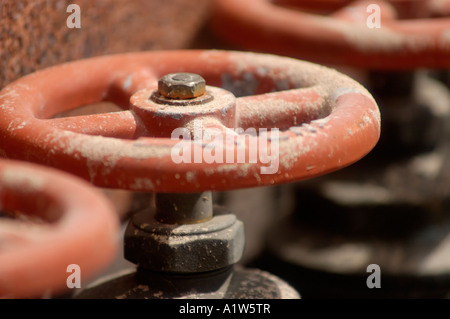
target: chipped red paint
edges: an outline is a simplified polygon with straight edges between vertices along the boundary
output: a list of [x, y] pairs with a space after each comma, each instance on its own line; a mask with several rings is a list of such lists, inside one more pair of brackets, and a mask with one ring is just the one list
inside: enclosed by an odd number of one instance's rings
[[[156, 51], [99, 57], [60, 65], [24, 77], [4, 88], [0, 93], [0, 155], [41, 163], [74, 173], [98, 186], [145, 191], [170, 192], [197, 192], [203, 190], [223, 190], [288, 182], [314, 177], [339, 169], [358, 160], [369, 152], [377, 142], [380, 134], [380, 115], [377, 105], [369, 93], [355, 81], [337, 71], [307, 62], [270, 55], [224, 51]], [[157, 79], [163, 75], [175, 72], [198, 73], [205, 78], [208, 85], [221, 87], [236, 94], [235, 106], [233, 100], [217, 107], [220, 112], [202, 114], [195, 106], [188, 106], [206, 126], [214, 126], [223, 131], [234, 116], [235, 127], [280, 128], [279, 155], [279, 170], [274, 174], [260, 174], [263, 162], [251, 163], [174, 163], [171, 158], [171, 150], [178, 141], [151, 132], [164, 124], [157, 115], [142, 118], [125, 103], [135, 91], [156, 86]], [[124, 108], [123, 112], [51, 120], [54, 115], [73, 108], [103, 100], [116, 102]], [[171, 120], [170, 127], [176, 127], [176, 119], [180, 118], [180, 126], [189, 128], [190, 122], [169, 112]], [[191, 142], [192, 149], [202, 146]], [[208, 103], [199, 106], [208, 109]]]
[[82, 281], [90, 277], [112, 262], [118, 251], [119, 222], [114, 210], [102, 193], [86, 182], [62, 172], [28, 163], [4, 160], [0, 161], [0, 206], [3, 212], [17, 212], [33, 217], [41, 222], [27, 222], [6, 218], [0, 218], [0, 298], [19, 298], [38, 297], [46, 293], [61, 293], [67, 289], [66, 280], [71, 273], [67, 273], [67, 267], [72, 264], [80, 265]]

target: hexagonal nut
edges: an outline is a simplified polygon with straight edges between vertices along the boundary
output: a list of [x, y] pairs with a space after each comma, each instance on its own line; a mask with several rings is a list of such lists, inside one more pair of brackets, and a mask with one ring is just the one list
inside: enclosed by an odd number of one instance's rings
[[125, 233], [124, 244], [125, 258], [143, 268], [150, 270], [177, 273], [195, 273], [216, 270], [238, 263], [243, 253], [245, 242], [244, 227], [242, 222], [236, 219], [233, 214], [214, 216], [210, 221], [204, 223], [185, 225], [169, 225], [156, 222], [146, 223], [141, 216], [136, 216], [129, 224]]
[[206, 82], [202, 76], [192, 73], [172, 73], [164, 76], [158, 81], [158, 92], [165, 97], [171, 99], [190, 99], [198, 97], [202, 95], [206, 92]]

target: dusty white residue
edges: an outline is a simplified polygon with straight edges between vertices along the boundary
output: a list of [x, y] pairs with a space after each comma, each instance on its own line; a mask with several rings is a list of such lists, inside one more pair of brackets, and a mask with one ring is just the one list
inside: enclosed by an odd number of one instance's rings
[[364, 123], [367, 124], [371, 124], [372, 122], [372, 121], [371, 117], [370, 117], [366, 115], [364, 115], [363, 118]]
[[[256, 54], [248, 53], [246, 54], [238, 54], [230, 56], [230, 60], [236, 65], [236, 69], [242, 72], [250, 67], [255, 68], [263, 66], [269, 70], [267, 76], [277, 81], [282, 81], [286, 79], [296, 88], [304, 88], [316, 86], [320, 87], [325, 86], [330, 86], [336, 89], [340, 87], [346, 86], [341, 84], [348, 84], [346, 87], [360, 89], [360, 91], [365, 93], [368, 91], [349, 77], [332, 69], [312, 63], [295, 59], [267, 54]], [[335, 91], [333, 88], [330, 93]]]
[[[123, 158], [128, 158], [136, 160], [141, 160], [166, 157], [171, 155], [171, 146], [167, 145], [161, 145], [155, 146], [149, 144], [147, 148], [144, 141], [134, 142], [113, 138], [98, 136], [88, 136], [61, 130], [56, 130], [46, 136], [45, 141], [46, 145], [54, 145], [54, 148], [50, 150], [56, 153], [61, 152], [68, 155], [73, 156], [77, 155], [82, 158], [86, 158], [89, 172], [91, 179], [95, 177], [99, 167], [103, 167], [103, 173], [108, 174], [115, 166], [118, 161]], [[139, 147], [134, 146], [135, 142]]]
[[[327, 138], [329, 130], [327, 124], [331, 118], [338, 120], [337, 115], [332, 113], [337, 108], [336, 99], [343, 94], [354, 93], [360, 93], [368, 98], [368, 103], [373, 102], [360, 112], [359, 117], [354, 120], [355, 126], [361, 123], [365, 128], [379, 130], [380, 126], [380, 113], [372, 96], [364, 87], [351, 78], [335, 70], [315, 64], [290, 58], [279, 57], [274, 55], [246, 53], [234, 53], [229, 55], [230, 64], [234, 67], [233, 75], [237, 77], [250, 70], [257, 70], [262, 67], [267, 71], [264, 76], [271, 79], [276, 83], [289, 83], [291, 88], [307, 88], [315, 91], [322, 98], [308, 105], [306, 101], [301, 104], [301, 110], [298, 103], [287, 102], [282, 99], [271, 98], [270, 93], [261, 101], [250, 98], [241, 98], [237, 100], [237, 123], [243, 123], [257, 127], [267, 126], [278, 127], [270, 108], [265, 112], [260, 103], [267, 103], [275, 111], [283, 112], [288, 109], [295, 117], [295, 125], [302, 121], [300, 115], [309, 120], [311, 125], [310, 129], [302, 127], [291, 128], [286, 132], [290, 137], [288, 141], [280, 141], [279, 165], [286, 171], [303, 164], [305, 168], [319, 170], [321, 168], [313, 167], [315, 162], [305, 163], [308, 153], [312, 152], [319, 147], [319, 141]], [[329, 145], [325, 151], [328, 156], [333, 156], [334, 152], [333, 146]], [[337, 157], [337, 166], [342, 165], [344, 161]], [[310, 134], [318, 135], [311, 143]], [[308, 143], [303, 142], [308, 136]]]
[[255, 165], [248, 163], [226, 163], [214, 168], [205, 168], [204, 171], [206, 175], [213, 175], [219, 172], [225, 173], [229, 172], [231, 173], [232, 172], [236, 174], [236, 175], [240, 177], [244, 177], [248, 176], [249, 169]]
[[293, 126], [288, 129], [293, 132], [297, 135], [303, 136], [301, 135], [303, 135], [303, 131], [302, 127], [297, 126]]
[[207, 240], [211, 238], [211, 234], [195, 234], [187, 236], [179, 235], [162, 235], [155, 233], [151, 233], [149, 234], [153, 239], [153, 240], [158, 242], [161, 245], [168, 245], [173, 246], [182, 245], [186, 245], [186, 243], [193, 241], [198, 241]]
[[316, 125], [320, 128], [324, 128], [328, 122], [329, 122], [331, 118], [330, 117], [326, 117], [321, 119], [311, 121], [311, 124]]
[[264, 75], [268, 74], [269, 70], [265, 67], [261, 66], [256, 69], [257, 74], [261, 76], [266, 76]]
[[0, 104], [0, 109], [2, 109], [2, 111], [9, 111], [9, 112], [13, 111], [13, 107], [16, 102], [15, 100], [20, 98], [20, 96], [16, 91], [15, 86], [11, 86], [4, 88], [1, 92], [0, 96], [0, 100], [2, 100]]
[[308, 131], [308, 132], [312, 133], [316, 133], [317, 131], [318, 130], [314, 127], [308, 124], [303, 124], [303, 125]]
[[135, 178], [134, 181], [134, 183], [130, 185], [130, 188], [133, 189], [155, 189], [154, 184], [151, 179], [147, 178]]
[[434, 37], [429, 35], [401, 32], [395, 31], [392, 26], [387, 23], [383, 23], [381, 28], [368, 28], [364, 23], [360, 24], [350, 23], [329, 18], [323, 18], [316, 22], [326, 27], [339, 32], [350, 45], [362, 52], [373, 52], [388, 53], [401, 52], [406, 50], [412, 52], [419, 52], [434, 46]]
[[303, 155], [307, 154], [309, 152], [317, 146], [317, 142], [313, 142], [307, 145], [303, 144], [304, 136], [297, 136], [295, 137], [291, 137], [288, 141], [280, 143], [279, 151], [279, 163], [285, 170], [289, 170], [301, 159]]
[[445, 30], [441, 35], [438, 41], [439, 45], [439, 46], [441, 49], [442, 50], [446, 50], [446, 51], [450, 50], [450, 30]]
[[378, 107], [375, 111], [375, 109], [370, 109], [368, 112], [371, 117], [377, 124], [378, 130], [381, 126], [381, 115], [378, 109]]
[[25, 121], [18, 120], [14, 120], [9, 123], [7, 130], [8, 131], [11, 133], [12, 133], [16, 130], [18, 130], [22, 129], [26, 126], [27, 122]]
[[[249, 122], [257, 127], [278, 127], [280, 119], [284, 117], [291, 122], [290, 125], [296, 125], [299, 118], [310, 120], [324, 117], [329, 114], [329, 109], [328, 105], [307, 101], [300, 103], [289, 102], [280, 98], [273, 98], [268, 93], [266, 98], [262, 101], [250, 99], [242, 99], [238, 100], [237, 109], [237, 123], [245, 122]], [[268, 110], [261, 108], [267, 105], [271, 107]]]
[[277, 138], [273, 138], [269, 136], [268, 139], [268, 140], [272, 142], [273, 141], [284, 141], [289, 139], [289, 136], [287, 135], [281, 135]]
[[191, 182], [193, 182], [196, 178], [195, 173], [193, 172], [187, 172], [186, 171], [185, 176], [186, 181]]
[[[250, 68], [255, 69], [259, 67], [263, 67], [269, 70], [266, 76], [272, 78], [275, 82], [287, 80], [293, 88], [310, 88], [315, 90], [322, 99], [319, 106], [314, 106], [322, 111], [320, 118], [328, 116], [336, 106], [335, 99], [340, 95], [347, 93], [361, 93], [373, 101], [373, 97], [364, 87], [348, 76], [341, 73], [333, 69], [304, 61], [267, 54], [259, 54], [248, 53], [244, 54], [236, 54], [230, 55], [230, 63], [234, 64], [237, 72], [244, 72]], [[286, 103], [286, 101], [279, 100], [280, 103]], [[374, 112], [380, 112], [375, 107]], [[239, 99], [240, 104], [242, 99]], [[269, 103], [274, 103], [274, 100]]]
[[[17, 114], [17, 108], [19, 105], [21, 109], [24, 109], [23, 102], [26, 95], [33, 91], [33, 88], [28, 85], [20, 83], [13, 83], [8, 86], [2, 89], [0, 93], [0, 108], [3, 114]], [[39, 99], [39, 103], [42, 105], [46, 104], [42, 102], [42, 93], [34, 91], [34, 97]]]
[[[322, 99], [321, 103], [306, 102], [302, 104], [302, 111], [296, 103], [288, 103], [280, 99], [274, 99], [267, 101], [275, 108], [280, 107], [284, 110], [292, 111], [302, 114], [307, 114], [308, 119], [313, 120], [324, 116], [323, 126], [335, 104], [333, 96], [341, 88], [349, 88], [370, 97], [369, 93], [360, 85], [350, 78], [334, 70], [314, 64], [298, 60], [259, 54], [231, 54], [231, 63], [237, 65], [236, 70], [240, 70], [236, 77], [244, 84], [249, 84], [245, 90], [254, 94], [255, 86], [259, 84], [255, 77], [249, 70], [253, 69], [265, 76], [273, 79], [277, 87], [283, 89], [288, 87], [307, 88], [314, 88]], [[60, 130], [56, 130], [47, 136], [47, 143], [55, 147], [48, 152], [62, 152], [68, 155], [87, 159], [87, 163], [92, 179], [98, 172], [98, 167], [102, 167], [102, 172], [106, 173], [114, 168], [117, 162], [123, 157], [139, 160], [150, 158], [160, 158], [171, 155], [171, 146], [163, 146], [133, 147], [134, 142], [98, 136], [85, 136]], [[280, 145], [281, 149], [280, 164], [286, 168], [292, 167], [304, 154], [317, 146], [312, 143], [303, 146], [302, 136], [291, 136], [288, 141], [281, 141]], [[239, 163], [235, 165], [222, 165], [207, 172], [207, 174], [218, 172], [237, 172], [237, 176], [246, 176], [254, 173], [257, 165]], [[251, 121], [254, 116], [264, 122], [271, 121], [270, 114], [262, 115], [256, 103], [246, 108], [251, 114], [244, 115]], [[225, 76], [224, 82], [232, 86], [237, 84], [234, 78], [236, 72], [231, 72]], [[322, 123], [313, 123], [310, 128], [305, 130], [305, 134], [311, 133], [315, 134], [325, 130], [317, 130]], [[195, 182], [196, 171], [186, 173], [186, 181]], [[136, 180], [136, 185], [143, 185], [143, 183], [157, 183], [157, 181]], [[294, 124], [298, 124], [296, 119]]]
[[[19, 95], [16, 91], [14, 86], [9, 86], [3, 89], [2, 90], [0, 95], [0, 99], [7, 98], [18, 98], [19, 96]], [[19, 85], [15, 85], [17, 86], [22, 87]], [[23, 88], [23, 85], [22, 86]]]
[[133, 80], [133, 74], [132, 74], [128, 76], [125, 80], [123, 84], [123, 88], [126, 90], [130, 88], [132, 86]]
[[256, 179], [258, 183], [261, 183], [261, 178], [257, 172], [256, 171], [253, 175], [255, 179]]
[[335, 101], [341, 96], [345, 94], [353, 93], [366, 94], [357, 88], [353, 87], [341, 87], [339, 88], [338, 88], [334, 91], [333, 91], [331, 95], [334, 102]]
[[14, 168], [5, 168], [0, 174], [0, 181], [2, 185], [24, 192], [38, 192], [44, 187], [45, 183], [45, 178], [34, 174], [32, 174], [28, 171], [21, 170]]

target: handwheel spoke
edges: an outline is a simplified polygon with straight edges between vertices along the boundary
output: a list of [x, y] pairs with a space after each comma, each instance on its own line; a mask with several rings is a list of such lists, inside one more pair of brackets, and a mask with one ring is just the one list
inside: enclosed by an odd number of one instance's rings
[[130, 72], [124, 73], [119, 76], [114, 80], [109, 89], [106, 96], [105, 100], [114, 102], [123, 109], [129, 109], [129, 100], [132, 95], [137, 91], [143, 89], [151, 87], [156, 87], [158, 78], [154, 73], [147, 69], [140, 68], [134, 72]]
[[57, 128], [79, 133], [90, 135], [98, 135], [106, 137], [110, 137], [131, 139], [139, 136], [141, 129], [133, 113], [129, 111], [123, 111], [121, 112], [117, 112], [97, 114], [74, 116], [45, 120], [54, 127]]
[[238, 98], [236, 102], [237, 112], [237, 126], [246, 129], [251, 127], [256, 128], [278, 128], [282, 129], [321, 118], [329, 114], [330, 110], [325, 103], [323, 97], [321, 97], [316, 88], [311, 87], [264, 94]]

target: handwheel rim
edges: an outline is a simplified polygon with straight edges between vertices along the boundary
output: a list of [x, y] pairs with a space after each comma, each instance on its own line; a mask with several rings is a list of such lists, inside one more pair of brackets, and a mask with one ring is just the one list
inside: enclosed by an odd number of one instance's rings
[[[450, 44], [449, 39], [450, 17], [416, 19], [396, 19], [394, 9], [388, 1], [335, 1], [325, 2], [325, 7], [330, 4], [347, 6], [330, 16], [316, 14], [285, 8], [272, 3], [268, 0], [255, 0], [250, 4], [237, 1], [216, 0], [212, 26], [216, 33], [225, 40], [244, 49], [289, 56], [319, 63], [385, 70], [404, 70], [423, 67], [436, 68], [447, 67], [450, 63]], [[367, 11], [368, 5], [378, 5], [381, 9], [381, 28], [369, 28], [366, 23], [368, 18], [374, 11]], [[348, 21], [347, 9], [354, 5], [360, 8], [364, 16], [364, 21]]]
[[[78, 265], [80, 271], [78, 279], [84, 281], [100, 271], [112, 261], [118, 250], [118, 220], [111, 205], [101, 193], [86, 182], [62, 172], [28, 163], [6, 160], [0, 160], [0, 205], [4, 211], [11, 210], [19, 210], [28, 215], [37, 215], [44, 219], [50, 219], [51, 223], [31, 226], [6, 218], [0, 219], [0, 235], [3, 239], [0, 251], [0, 298], [31, 298], [43, 296], [47, 293], [57, 294], [69, 291], [67, 281], [73, 270], [68, 265]], [[56, 212], [58, 216], [51, 216]]]
[[[2, 114], [0, 121], [0, 154], [6, 157], [19, 158], [52, 166], [78, 175], [101, 187], [111, 187], [142, 191], [175, 192], [195, 192], [201, 190], [220, 190], [267, 185], [315, 177], [349, 165], [367, 154], [377, 143], [380, 132], [380, 116], [378, 108], [371, 95], [359, 84], [346, 76], [328, 68], [302, 61], [268, 55], [221, 51], [203, 51], [187, 50], [134, 53], [95, 58], [64, 64], [29, 75], [5, 87], [0, 93], [0, 110]], [[113, 133], [128, 140], [99, 136], [89, 136], [50, 125], [45, 119], [69, 108], [108, 99], [122, 104], [137, 90], [153, 85], [158, 76], [175, 71], [196, 72], [204, 76], [211, 85], [230, 87], [239, 84], [248, 75], [255, 77], [249, 84], [259, 83], [252, 93], [258, 95], [268, 81], [284, 89], [302, 88], [299, 94], [291, 96], [290, 91], [257, 96], [264, 100], [269, 99], [285, 104], [299, 96], [303, 99], [313, 104], [311, 121], [297, 129], [280, 131], [280, 169], [274, 174], [261, 174], [262, 162], [240, 164], [232, 163], [181, 163], [175, 166], [171, 158], [171, 152], [176, 140], [147, 137], [136, 138], [140, 133], [139, 122], [132, 111], [120, 112], [114, 115], [121, 119], [119, 133]], [[257, 97], [238, 98], [237, 106], [247, 111], [260, 104]], [[252, 118], [241, 112], [237, 116], [237, 125], [261, 124], [252, 122]], [[273, 106], [267, 106], [271, 110], [257, 109], [258, 114], [263, 112], [266, 117], [263, 124], [268, 124]], [[292, 111], [300, 116], [306, 116], [305, 110]], [[329, 116], [323, 115], [327, 108], [332, 111]], [[322, 136], [318, 144], [316, 137]], [[98, 131], [94, 133], [109, 135]]]

